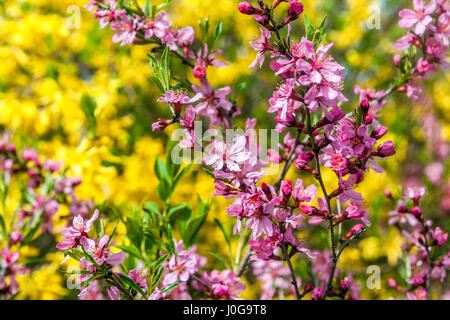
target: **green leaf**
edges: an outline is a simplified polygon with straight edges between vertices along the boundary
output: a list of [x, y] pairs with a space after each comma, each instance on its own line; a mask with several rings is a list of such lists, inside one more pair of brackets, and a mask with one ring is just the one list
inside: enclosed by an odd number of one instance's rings
[[160, 268], [161, 264], [162, 264], [167, 260], [168, 256], [167, 254], [160, 257], [153, 263], [152, 268], [152, 274], [154, 274]]
[[154, 289], [157, 285], [165, 269], [164, 267], [162, 268], [160, 268], [157, 273], [153, 278], [152, 276], [152, 281], [151, 290], [153, 291]]
[[157, 157], [155, 161], [154, 168], [156, 174], [159, 180], [167, 179], [169, 182], [171, 178], [171, 176], [170, 176], [165, 163], [158, 157]]
[[104, 227], [103, 220], [99, 219], [98, 219], [94, 222], [94, 226], [98, 239], [101, 239], [103, 237], [104, 233]]
[[86, 288], [89, 284], [91, 282], [96, 279], [100, 278], [104, 276], [103, 274], [97, 274], [99, 275], [95, 275], [90, 277], [86, 280], [85, 281], [83, 284], [84, 287]]
[[84, 93], [81, 98], [81, 108], [87, 119], [89, 128], [89, 133], [90, 135], [95, 136], [96, 132], [95, 133], [97, 121], [95, 115], [95, 111], [97, 107], [97, 104], [95, 98], [86, 93]]
[[162, 293], [166, 293], [177, 288], [180, 282], [181, 281], [178, 281], [166, 287], [161, 290]]
[[24, 247], [26, 245], [33, 240], [34, 235], [36, 234], [40, 227], [40, 226], [44, 220], [42, 217], [37, 224], [36, 222], [34, 225], [25, 236], [23, 240], [20, 245], [20, 248]]
[[124, 245], [116, 245], [114, 246], [120, 249], [128, 254], [133, 256], [139, 259], [142, 259], [141, 253], [135, 248], [130, 246]]
[[109, 238], [109, 240], [107, 246], [108, 248], [112, 240], [114, 235], [115, 235], [116, 230], [120, 223], [120, 220], [115, 226]]
[[210, 250], [209, 253], [213, 255], [223, 263], [226, 269], [232, 269], [226, 259], [221, 255], [217, 252], [213, 250]]
[[129, 277], [122, 274], [120, 274], [118, 275], [121, 280], [127, 284], [128, 284], [128, 286], [138, 292], [143, 296], [145, 296], [145, 293], [139, 285], [130, 278]]
[[170, 49], [169, 47], [165, 47], [161, 59], [161, 67], [163, 75], [164, 83], [165, 87], [164, 87], [166, 91], [170, 89], [170, 72], [169, 65], [170, 53]]
[[231, 259], [231, 261], [234, 261], [233, 257], [233, 253], [232, 252], [230, 239], [223, 226], [221, 222], [216, 218], [214, 220], [215, 222], [219, 227], [223, 234], [227, 244], [228, 249]]

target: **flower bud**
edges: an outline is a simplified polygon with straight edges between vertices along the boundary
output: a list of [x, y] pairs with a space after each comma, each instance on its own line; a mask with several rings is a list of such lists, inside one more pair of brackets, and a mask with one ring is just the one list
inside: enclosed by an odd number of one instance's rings
[[292, 185], [292, 181], [290, 180], [283, 180], [281, 183], [281, 190], [282, 194], [286, 197], [290, 197], [292, 193], [293, 189]]
[[169, 122], [163, 119], [159, 118], [158, 121], [153, 123], [152, 126], [152, 130], [155, 131], [160, 131], [165, 129], [169, 124]]
[[387, 141], [377, 149], [377, 155], [383, 157], [388, 157], [394, 155], [396, 152], [394, 147], [394, 143], [391, 141]]
[[300, 2], [294, 1], [296, 2], [291, 2], [290, 6], [288, 10], [288, 14], [291, 18], [291, 21], [297, 19], [303, 11], [303, 4]]
[[388, 285], [392, 288], [396, 289], [397, 288], [397, 284], [395, 280], [396, 279], [390, 278], [388, 280]]
[[387, 128], [383, 126], [380, 126], [372, 131], [371, 136], [373, 138], [374, 138], [378, 140], [382, 138], [387, 132]]
[[366, 112], [369, 110], [370, 106], [370, 105], [367, 99], [362, 99], [360, 103], [360, 105], [363, 111]]
[[311, 292], [312, 290], [313, 289], [311, 284], [307, 284], [305, 287], [303, 294], [305, 294]]
[[349, 240], [350, 238], [356, 234], [360, 233], [363, 229], [364, 231], [364, 225], [362, 224], [357, 224], [351, 228], [347, 233], [344, 238], [345, 240]]
[[411, 212], [415, 217], [419, 219], [421, 218], [421, 213], [422, 215], [420, 207], [416, 206], [414, 206], [411, 210]]
[[318, 209], [312, 206], [302, 204], [301, 206], [300, 204], [300, 210], [304, 213], [309, 216], [312, 216], [318, 213], [319, 212]]
[[260, 14], [264, 12], [259, 8], [253, 7], [249, 2], [245, 1], [238, 3], [238, 8], [241, 13], [244, 14], [249, 15]]
[[294, 162], [295, 167], [299, 169], [300, 170], [304, 170], [313, 173], [314, 171], [312, 167], [307, 164], [308, 163], [301, 159], [296, 159]]
[[392, 198], [392, 194], [390, 190], [389, 189], [385, 189], [384, 191], [384, 195], [388, 198]]
[[399, 54], [395, 54], [393, 57], [393, 61], [395, 66], [398, 67], [401, 59], [401, 56]]
[[365, 116], [364, 120], [365, 124], [371, 124], [373, 120], [373, 119], [370, 115], [366, 115], [368, 116]]
[[312, 292], [311, 299], [314, 300], [321, 300], [323, 295], [323, 289], [319, 287], [317, 287], [312, 290]]

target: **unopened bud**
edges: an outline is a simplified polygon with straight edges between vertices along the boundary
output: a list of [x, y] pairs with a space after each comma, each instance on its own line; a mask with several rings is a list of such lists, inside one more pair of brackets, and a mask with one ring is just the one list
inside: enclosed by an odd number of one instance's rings
[[263, 13], [262, 9], [254, 7], [248, 2], [246, 1], [244, 1], [240, 3], [239, 2], [238, 7], [239, 11], [243, 14], [250, 15], [258, 14], [262, 14]]

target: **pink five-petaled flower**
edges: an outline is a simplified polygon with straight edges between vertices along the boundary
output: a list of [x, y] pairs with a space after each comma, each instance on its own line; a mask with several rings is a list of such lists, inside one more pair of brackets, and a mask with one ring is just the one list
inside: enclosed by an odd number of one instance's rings
[[120, 16], [120, 20], [112, 21], [110, 25], [111, 29], [118, 32], [112, 36], [112, 40], [114, 43], [121, 42], [120, 46], [124, 46], [128, 44], [132, 44], [134, 42], [137, 32], [138, 22], [138, 18], [133, 19], [135, 20], [130, 20], [130, 16], [125, 15]]
[[316, 196], [317, 192], [317, 186], [313, 185], [311, 185], [306, 188], [304, 188], [303, 182], [301, 179], [297, 179], [296, 184], [295, 182], [294, 190], [292, 195], [295, 201], [302, 202], [310, 202], [314, 200]]
[[136, 269], [131, 270], [129, 273], [130, 278], [144, 290], [142, 291], [147, 291], [148, 288], [146, 279], [147, 275], [147, 271], [146, 269], [142, 270], [136, 268]]
[[444, 233], [440, 227], [437, 227], [433, 230], [432, 228], [431, 233], [432, 235], [434, 240], [436, 241], [439, 246], [440, 246], [446, 243], [448, 239], [448, 233]]
[[165, 263], [169, 272], [165, 277], [163, 281], [163, 285], [167, 286], [172, 284], [179, 280], [180, 281], [184, 282], [188, 281], [190, 277], [198, 271], [200, 265], [199, 256], [195, 253], [196, 249], [195, 245], [188, 250], [183, 250], [183, 242], [179, 241], [175, 248], [176, 254], [171, 257], [169, 261]]
[[436, 10], [436, 4], [435, 0], [431, 0], [425, 7], [423, 1], [424, 0], [414, 0], [413, 2], [414, 10], [408, 9], [404, 9], [399, 12], [399, 15], [402, 19], [397, 24], [402, 28], [409, 28], [415, 25], [415, 34], [422, 35], [425, 31], [427, 26], [431, 23], [433, 19], [430, 15]]
[[245, 136], [238, 136], [234, 139], [234, 143], [231, 147], [226, 143], [222, 141], [216, 140], [213, 141], [210, 146], [209, 154], [203, 158], [206, 165], [212, 165], [215, 170], [220, 170], [225, 167], [232, 171], [237, 171], [241, 170], [240, 165], [244, 163], [250, 156], [249, 152], [245, 151], [246, 144], [246, 140]]
[[104, 235], [98, 242], [97, 238], [91, 239], [85, 237], [81, 239], [81, 241], [86, 251], [93, 257], [97, 264], [101, 266], [105, 262], [112, 266], [117, 265], [121, 263], [125, 260], [125, 252], [120, 252], [112, 254], [111, 255], [108, 247], [109, 239], [109, 235]]
[[161, 97], [156, 100], [159, 102], [165, 102], [174, 106], [175, 113], [178, 115], [181, 113], [181, 109], [182, 105], [187, 104], [189, 104], [195, 102], [201, 98], [202, 96], [201, 94], [197, 94], [193, 97], [192, 98], [188, 97], [182, 90], [176, 92], [172, 90], [169, 90], [165, 92], [164, 97]]
[[1, 267], [3, 268], [7, 268], [15, 264], [17, 261], [19, 257], [19, 252], [11, 252], [8, 248], [4, 248], [1, 252], [1, 257], [3, 258], [1, 263]]
[[117, 5], [117, 1], [115, 0], [111, 0], [109, 4], [109, 8], [108, 9], [98, 10], [94, 15], [95, 18], [99, 19], [99, 25], [100, 29], [101, 29], [108, 25], [111, 21], [115, 21], [126, 14], [126, 10], [122, 9], [118, 10], [116, 10]]
[[147, 18], [141, 22], [139, 28], [145, 31], [144, 37], [147, 39], [151, 38], [155, 36], [160, 39], [163, 38], [171, 24], [171, 22], [167, 19], [167, 15], [165, 11], [161, 11], [156, 17], [155, 19]]
[[92, 217], [86, 223], [81, 215], [76, 216], [73, 221], [73, 225], [69, 227], [62, 227], [62, 234], [64, 235], [64, 239], [56, 245], [56, 249], [57, 248], [61, 250], [66, 250], [70, 248], [74, 248], [78, 247], [81, 243], [82, 239], [87, 237], [87, 234], [91, 228], [93, 224], [99, 215], [99, 211], [95, 210]]
[[261, 37], [255, 40], [256, 41], [251, 41], [249, 43], [252, 48], [258, 51], [257, 55], [255, 59], [249, 67], [250, 68], [254, 68], [258, 63], [259, 61], [259, 67], [261, 68], [263, 64], [265, 59], [264, 55], [266, 51], [269, 51], [273, 49], [273, 46], [269, 44], [268, 39], [272, 38], [271, 37], [271, 33], [270, 31], [263, 28], [260, 28], [261, 33]]
[[210, 126], [220, 125], [221, 120], [224, 116], [223, 114], [223, 110], [230, 111], [233, 106], [231, 102], [227, 100], [226, 96], [231, 93], [231, 88], [229, 86], [215, 90], [214, 91], [212, 87], [206, 79], [203, 78], [200, 80], [201, 86], [195, 85], [192, 86], [193, 90], [197, 93], [202, 95], [202, 99], [196, 106], [196, 113], [205, 116], [209, 117], [211, 120]]

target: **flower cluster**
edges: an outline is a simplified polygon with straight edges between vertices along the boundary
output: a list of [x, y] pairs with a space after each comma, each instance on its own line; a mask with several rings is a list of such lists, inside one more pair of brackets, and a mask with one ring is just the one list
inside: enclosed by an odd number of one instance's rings
[[426, 300], [431, 288], [431, 281], [436, 279], [442, 282], [446, 279], [447, 271], [450, 267], [450, 254], [447, 250], [442, 250], [448, 239], [448, 233], [444, 232], [439, 226], [433, 228], [433, 222], [425, 218], [425, 216], [420, 207], [420, 201], [424, 196], [426, 191], [424, 187], [407, 188], [402, 198], [398, 202], [396, 210], [389, 212], [390, 217], [389, 224], [396, 226], [407, 240], [407, 245], [403, 248], [408, 258], [406, 262], [411, 273], [406, 281], [408, 286], [407, 288], [398, 285], [394, 279], [389, 279], [389, 286], [400, 292], [406, 292], [406, 295], [409, 300]]

